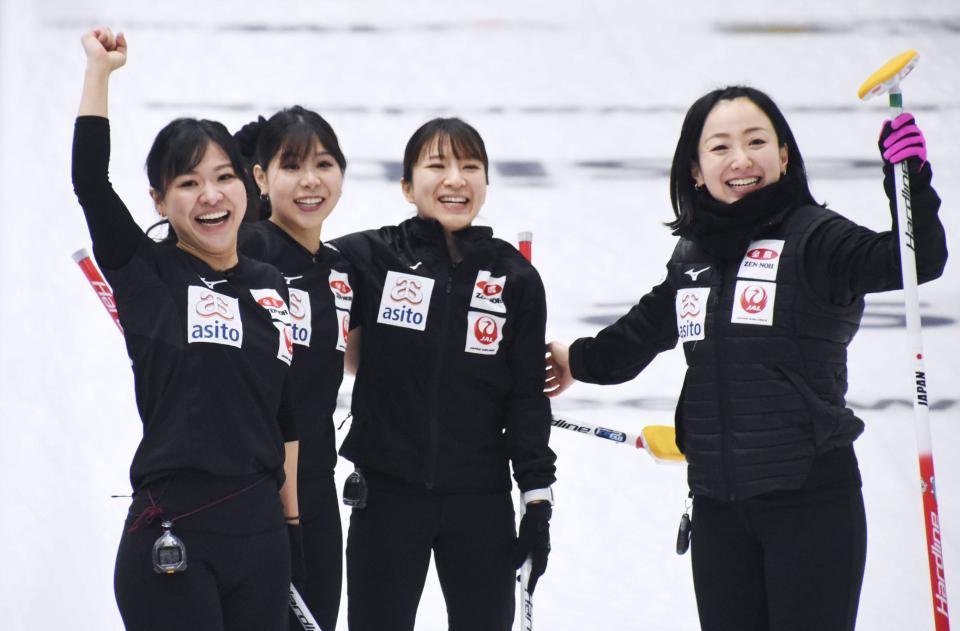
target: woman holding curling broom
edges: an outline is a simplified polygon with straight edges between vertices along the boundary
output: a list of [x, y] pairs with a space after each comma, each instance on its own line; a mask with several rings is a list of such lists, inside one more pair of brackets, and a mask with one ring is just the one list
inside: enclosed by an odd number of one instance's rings
[[[846, 349], [860, 325], [865, 294], [901, 288], [897, 230], [876, 233], [816, 204], [808, 186], [802, 157], [789, 126], [775, 103], [760, 90], [737, 86], [712, 91], [696, 101], [686, 114], [672, 164], [669, 190], [676, 218], [669, 225], [680, 239], [667, 266], [667, 277], [622, 318], [593, 337], [579, 339], [569, 347], [554, 341], [549, 346], [547, 390], [556, 397], [576, 380], [610, 385], [632, 379], [661, 352], [682, 343], [688, 366], [675, 415], [677, 444], [688, 460], [688, 480], [695, 510], [691, 535], [693, 576], [701, 626], [706, 631], [848, 631], [854, 629], [865, 560], [866, 528], [859, 470], [852, 444], [865, 426], [844, 403], [847, 384]], [[938, 217], [940, 201], [932, 186], [925, 139], [909, 113], [883, 125], [879, 144], [884, 163], [884, 188], [894, 208], [893, 164], [905, 160], [910, 175], [918, 276], [922, 282], [939, 277], [947, 257], [944, 231]]]

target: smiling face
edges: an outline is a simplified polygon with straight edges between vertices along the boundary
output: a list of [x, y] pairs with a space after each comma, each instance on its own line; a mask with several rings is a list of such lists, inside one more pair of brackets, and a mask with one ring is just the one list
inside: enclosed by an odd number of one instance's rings
[[272, 211], [271, 220], [313, 253], [319, 248], [322, 224], [332, 211], [340, 199], [343, 183], [343, 173], [339, 165], [319, 140], [315, 138], [307, 152], [303, 156], [284, 150], [278, 151], [264, 171], [259, 164], [254, 167], [254, 176], [262, 194], [269, 195]]
[[752, 192], [778, 181], [787, 168], [787, 146], [778, 146], [777, 135], [768, 116], [747, 97], [739, 97], [731, 100], [719, 100], [705, 120], [698, 146], [698, 163], [691, 166], [691, 174], [698, 187], [705, 185], [712, 198], [725, 203], [732, 203]]
[[159, 214], [168, 219], [178, 238], [177, 246], [202, 260], [215, 269], [228, 269], [237, 263], [236, 243], [238, 229], [244, 215], [247, 200], [244, 184], [235, 171], [230, 159], [219, 145], [213, 142], [208, 142], [202, 158], [194, 168], [173, 178], [166, 187], [162, 199], [155, 190], [150, 190]]
[[437, 135], [425, 143], [419, 157], [412, 167], [410, 180], [402, 179], [402, 189], [407, 200], [415, 205], [419, 216], [437, 220], [446, 232], [451, 233], [471, 225], [484, 203], [487, 185], [487, 175], [482, 159], [456, 155], [449, 137]]

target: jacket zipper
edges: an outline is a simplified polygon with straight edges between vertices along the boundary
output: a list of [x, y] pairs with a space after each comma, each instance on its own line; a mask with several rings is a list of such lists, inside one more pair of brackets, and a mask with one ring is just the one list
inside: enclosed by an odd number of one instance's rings
[[432, 397], [431, 414], [429, 419], [428, 450], [428, 466], [425, 485], [428, 490], [432, 490], [436, 483], [436, 474], [439, 445], [439, 434], [438, 404], [440, 396], [440, 383], [443, 372], [443, 355], [445, 348], [445, 341], [450, 300], [453, 286], [453, 276], [457, 266], [451, 262], [447, 265], [444, 302], [441, 314], [441, 326], [437, 341], [434, 380], [432, 391]]
[[725, 331], [721, 332], [721, 328], [726, 329], [727, 322], [723, 310], [723, 298], [726, 287], [725, 280], [725, 271], [722, 265], [717, 265], [719, 280], [718, 294], [715, 299], [714, 317], [715, 355], [714, 360], [717, 382], [717, 389], [721, 429], [721, 458], [722, 480], [725, 486], [725, 496], [730, 501], [736, 500], [736, 494], [733, 476], [732, 457], [732, 432], [727, 389], [727, 382], [722, 365], [723, 352], [721, 346], [725, 338]]

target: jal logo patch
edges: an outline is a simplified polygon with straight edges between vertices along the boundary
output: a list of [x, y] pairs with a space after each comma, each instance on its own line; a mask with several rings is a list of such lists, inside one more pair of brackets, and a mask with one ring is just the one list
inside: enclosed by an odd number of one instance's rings
[[751, 242], [742, 260], [737, 274], [738, 278], [746, 278], [772, 281], [776, 280], [780, 260], [785, 240], [766, 239]]
[[503, 300], [503, 293], [505, 285], [506, 276], [496, 277], [492, 277], [489, 271], [483, 270], [479, 271], [473, 287], [470, 308], [483, 309], [499, 313], [506, 313], [506, 306]]
[[386, 276], [380, 304], [377, 322], [383, 324], [416, 330], [423, 331], [426, 327], [430, 301], [434, 284], [434, 279], [420, 276], [389, 271]]
[[271, 288], [264, 289], [251, 289], [250, 292], [256, 302], [268, 312], [278, 333], [278, 349], [276, 357], [289, 365], [292, 361], [294, 343], [292, 333], [291, 314], [284, 300], [276, 290]]
[[350, 283], [348, 274], [331, 270], [329, 277], [329, 286], [334, 298], [336, 308], [350, 311], [354, 297], [354, 293]]
[[705, 321], [710, 290], [708, 286], [677, 289], [675, 308], [676, 312], [678, 336], [681, 343], [706, 339]]
[[187, 314], [187, 331], [188, 343], [212, 343], [232, 346], [241, 348], [243, 339], [243, 327], [240, 315], [238, 299], [214, 291], [208, 288], [190, 285], [188, 289]]
[[290, 299], [290, 306], [289, 306], [291, 325], [291, 335], [294, 343], [309, 348], [312, 336], [312, 311], [309, 292], [291, 287], [288, 288]]
[[343, 353], [346, 350], [348, 341], [350, 326], [350, 312], [337, 309], [336, 312], [338, 320], [338, 334], [335, 348]]
[[467, 327], [465, 351], [472, 353], [484, 355], [492, 355], [498, 352], [500, 343], [503, 337], [503, 332], [506, 322], [505, 318], [474, 311], [469, 311], [467, 317]]
[[776, 289], [776, 283], [748, 280], [738, 280], [735, 289], [734, 300], [731, 318], [732, 323], [772, 326]]

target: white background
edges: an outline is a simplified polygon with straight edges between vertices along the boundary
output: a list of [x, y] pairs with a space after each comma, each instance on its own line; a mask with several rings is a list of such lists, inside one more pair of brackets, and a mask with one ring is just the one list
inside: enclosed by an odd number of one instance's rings
[[[520, 229], [535, 231], [535, 261], [546, 283], [550, 313], [548, 336], [567, 341], [600, 328], [582, 318], [619, 315], [660, 278], [674, 240], [660, 223], [671, 219], [666, 176], [683, 114], [695, 97], [722, 84], [747, 82], [770, 93], [785, 111], [810, 169], [814, 196], [876, 230], [889, 225], [875, 142], [884, 112], [883, 103], [859, 104], [855, 89], [877, 66], [908, 47], [919, 48], [923, 60], [905, 85], [905, 99], [927, 136], [950, 245], [959, 252], [956, 201], [960, 195], [960, 7], [952, 0], [906, 3], [892, 0], [677, 3], [488, 0], [482, 3], [371, 0], [239, 2], [76, 0], [0, 1], [0, 266], [4, 299], [0, 323], [0, 629], [120, 629], [112, 588], [113, 559], [128, 501], [109, 498], [129, 491], [128, 466], [141, 433], [123, 341], [69, 256], [89, 239], [69, 178], [70, 142], [84, 63], [79, 36], [103, 22], [128, 33], [131, 55], [111, 83], [112, 181], [143, 226], [155, 220], [142, 165], [153, 136], [170, 118], [185, 115], [219, 119], [231, 128], [295, 102], [322, 112], [336, 129], [349, 160], [344, 196], [324, 230], [324, 237], [401, 221], [412, 213], [395, 182], [384, 179], [380, 161], [398, 162], [412, 130], [435, 115], [461, 115], [481, 130], [494, 165], [483, 221], [511, 241]], [[684, 468], [658, 465], [629, 448], [555, 429], [551, 443], [559, 455], [552, 557], [535, 599], [538, 630], [685, 630], [698, 628], [688, 560], [672, 552], [685, 494]], [[868, 426], [858, 443], [869, 522], [869, 551], [859, 619], [861, 629], [933, 628], [923, 535], [903, 328], [868, 326], [850, 347], [850, 399]], [[934, 441], [950, 595], [960, 599], [960, 392], [958, 271], [952, 260], [943, 278], [921, 289], [925, 315], [949, 320], [925, 331]], [[630, 432], [650, 423], [669, 423], [684, 368], [680, 350], [665, 354], [631, 384], [604, 388], [578, 385], [554, 405], [557, 412]], [[417, 629], [445, 629], [445, 610], [435, 577], [429, 578], [420, 609]], [[865, 324], [897, 320], [899, 293], [870, 298]], [[496, 162], [535, 161], [543, 171], [524, 178], [503, 173]], [[589, 161], [622, 161], [617, 169], [582, 165]]]

